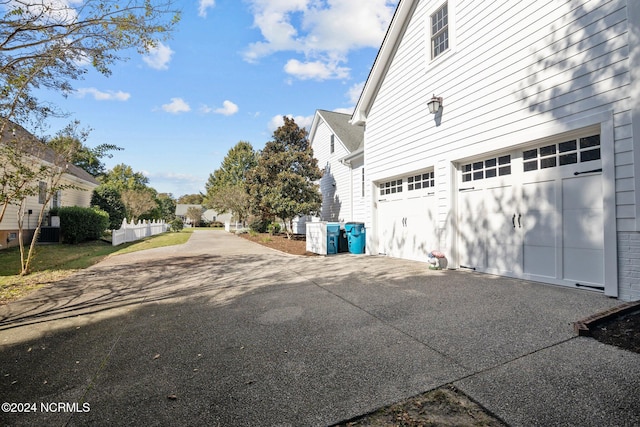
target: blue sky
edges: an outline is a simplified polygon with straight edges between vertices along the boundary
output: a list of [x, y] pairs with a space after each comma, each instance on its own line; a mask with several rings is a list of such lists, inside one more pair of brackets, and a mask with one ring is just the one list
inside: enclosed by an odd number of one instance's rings
[[351, 113], [360, 94], [397, 4], [396, 0], [201, 0], [178, 3], [183, 16], [173, 37], [149, 55], [141, 56], [133, 52], [127, 62], [117, 64], [108, 78], [91, 70], [84, 79], [73, 83], [75, 92], [66, 98], [52, 92], [45, 96], [71, 114], [65, 121], [52, 121], [48, 134], [53, 134], [72, 119], [78, 119], [83, 127], [93, 128], [87, 145], [114, 144], [124, 148], [105, 161], [108, 167], [124, 163], [146, 174], [155, 190], [177, 196], [204, 191], [204, 185], [210, 173], [217, 169], [230, 148], [242, 140], [250, 142], [255, 149], [261, 149], [281, 123], [283, 115], [294, 117], [297, 123], [309, 128], [316, 108]]

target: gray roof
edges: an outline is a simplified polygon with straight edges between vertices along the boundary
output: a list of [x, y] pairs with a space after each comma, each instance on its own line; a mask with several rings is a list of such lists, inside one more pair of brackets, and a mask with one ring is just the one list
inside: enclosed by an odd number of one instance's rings
[[318, 110], [318, 113], [344, 145], [349, 152], [351, 153], [362, 147], [364, 142], [364, 127], [353, 125], [349, 123], [351, 116], [350, 114], [341, 113], [324, 110]]
[[204, 209], [202, 205], [198, 204], [176, 204], [176, 208], [175, 215], [180, 216], [185, 216], [189, 208], [193, 207], [201, 209], [204, 213]]
[[[55, 163], [56, 155], [54, 151], [40, 142], [36, 137], [21, 126], [8, 120], [7, 124], [0, 140], [0, 144], [4, 141], [18, 141], [22, 149], [30, 154], [47, 162], [53, 164]], [[99, 182], [93, 176], [83, 169], [68, 162], [67, 167], [67, 173], [87, 182], [92, 184], [99, 185]]]

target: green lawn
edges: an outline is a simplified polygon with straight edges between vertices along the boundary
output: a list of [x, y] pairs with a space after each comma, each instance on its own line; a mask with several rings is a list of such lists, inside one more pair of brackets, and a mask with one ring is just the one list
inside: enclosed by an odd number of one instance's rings
[[23, 277], [18, 275], [20, 268], [20, 253], [18, 248], [13, 248], [0, 251], [0, 303], [5, 303], [18, 298], [33, 290], [66, 277], [77, 270], [86, 268], [100, 261], [108, 256], [133, 252], [148, 249], [185, 243], [192, 236], [193, 229], [186, 229], [178, 233], [165, 233], [115, 247], [109, 243], [102, 241], [88, 242], [75, 245], [40, 245], [36, 247], [35, 257], [32, 263], [31, 274]]

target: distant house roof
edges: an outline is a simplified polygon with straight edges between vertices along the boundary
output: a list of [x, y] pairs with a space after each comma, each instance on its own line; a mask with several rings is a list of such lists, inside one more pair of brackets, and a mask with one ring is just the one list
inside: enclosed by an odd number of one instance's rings
[[204, 211], [203, 206], [198, 204], [176, 204], [176, 208], [175, 215], [178, 216], [186, 216], [188, 209], [193, 207], [201, 209]]
[[[55, 152], [40, 141], [36, 137], [21, 126], [15, 123], [8, 121], [1, 138], [0, 143], [4, 141], [25, 141], [31, 143], [28, 147], [26, 143], [20, 145], [30, 154], [46, 162], [53, 164], [55, 163]], [[67, 162], [67, 173], [91, 184], [98, 185], [100, 184], [93, 176], [83, 169]]]
[[311, 132], [311, 137], [312, 139], [318, 125], [317, 120], [318, 116], [322, 118], [350, 153], [352, 153], [362, 148], [364, 143], [364, 128], [360, 126], [354, 126], [348, 122], [352, 115], [319, 109], [312, 125]]

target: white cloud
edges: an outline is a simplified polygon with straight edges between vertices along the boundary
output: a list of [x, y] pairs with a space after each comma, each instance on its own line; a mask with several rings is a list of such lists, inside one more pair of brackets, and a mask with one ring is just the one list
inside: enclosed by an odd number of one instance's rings
[[168, 65], [174, 52], [169, 46], [167, 46], [160, 42], [158, 42], [157, 46], [149, 48], [149, 53], [143, 57], [143, 61], [149, 66], [154, 69], [160, 70], [164, 70], [168, 69]]
[[165, 104], [162, 105], [162, 109], [166, 112], [173, 114], [177, 114], [185, 112], [189, 112], [191, 109], [189, 105], [183, 99], [179, 98], [171, 98], [171, 103]]
[[202, 17], [206, 17], [207, 15], [207, 9], [209, 9], [215, 7], [215, 0], [199, 0], [198, 16]]
[[80, 98], [83, 98], [88, 95], [93, 97], [96, 101], [127, 101], [131, 97], [130, 93], [119, 91], [101, 91], [95, 88], [81, 88], [75, 91], [76, 95]]
[[347, 93], [347, 97], [348, 97], [351, 104], [356, 105], [361, 95], [364, 88], [364, 86], [366, 82], [362, 81], [364, 82], [357, 83], [350, 87]]
[[349, 68], [341, 67], [336, 63], [325, 63], [321, 61], [305, 62], [301, 62], [296, 59], [290, 59], [284, 67], [286, 73], [302, 80], [313, 79], [319, 80], [336, 79], [343, 79], [349, 77]]
[[237, 113], [239, 109], [237, 105], [232, 102], [228, 100], [223, 101], [223, 107], [215, 109], [214, 112], [218, 114], [221, 114], [227, 116], [233, 115]]
[[223, 101], [223, 107], [217, 108], [213, 108], [207, 105], [202, 105], [199, 110], [201, 113], [206, 114], [212, 113], [225, 115], [226, 116], [230, 116], [236, 114], [239, 110], [238, 106], [234, 103], [228, 100]]
[[[289, 118], [293, 118], [295, 122], [299, 127], [303, 127], [309, 130], [311, 126], [314, 117], [313, 115], [309, 116], [295, 116], [288, 114], [290, 115], [284, 115]], [[269, 131], [272, 132], [284, 124], [283, 115], [279, 115], [272, 117], [267, 126]]]
[[290, 51], [304, 55], [304, 61], [291, 58], [284, 70], [296, 78], [348, 78], [349, 69], [338, 65], [347, 61], [348, 53], [353, 50], [368, 47], [378, 48], [383, 39], [396, 7], [398, 0], [332, 0], [320, 2], [307, 0], [248, 0], [254, 17], [254, 26], [260, 30], [263, 39], [250, 44], [244, 53], [244, 59], [250, 62], [255, 62], [261, 58], [277, 52]]
[[64, 24], [68, 24], [73, 22], [77, 19], [78, 13], [74, 7], [82, 4], [84, 0], [31, 0], [21, 1], [11, 0], [3, 5], [7, 10], [16, 9], [24, 10], [32, 16], [37, 17], [39, 22], [54, 22]]

